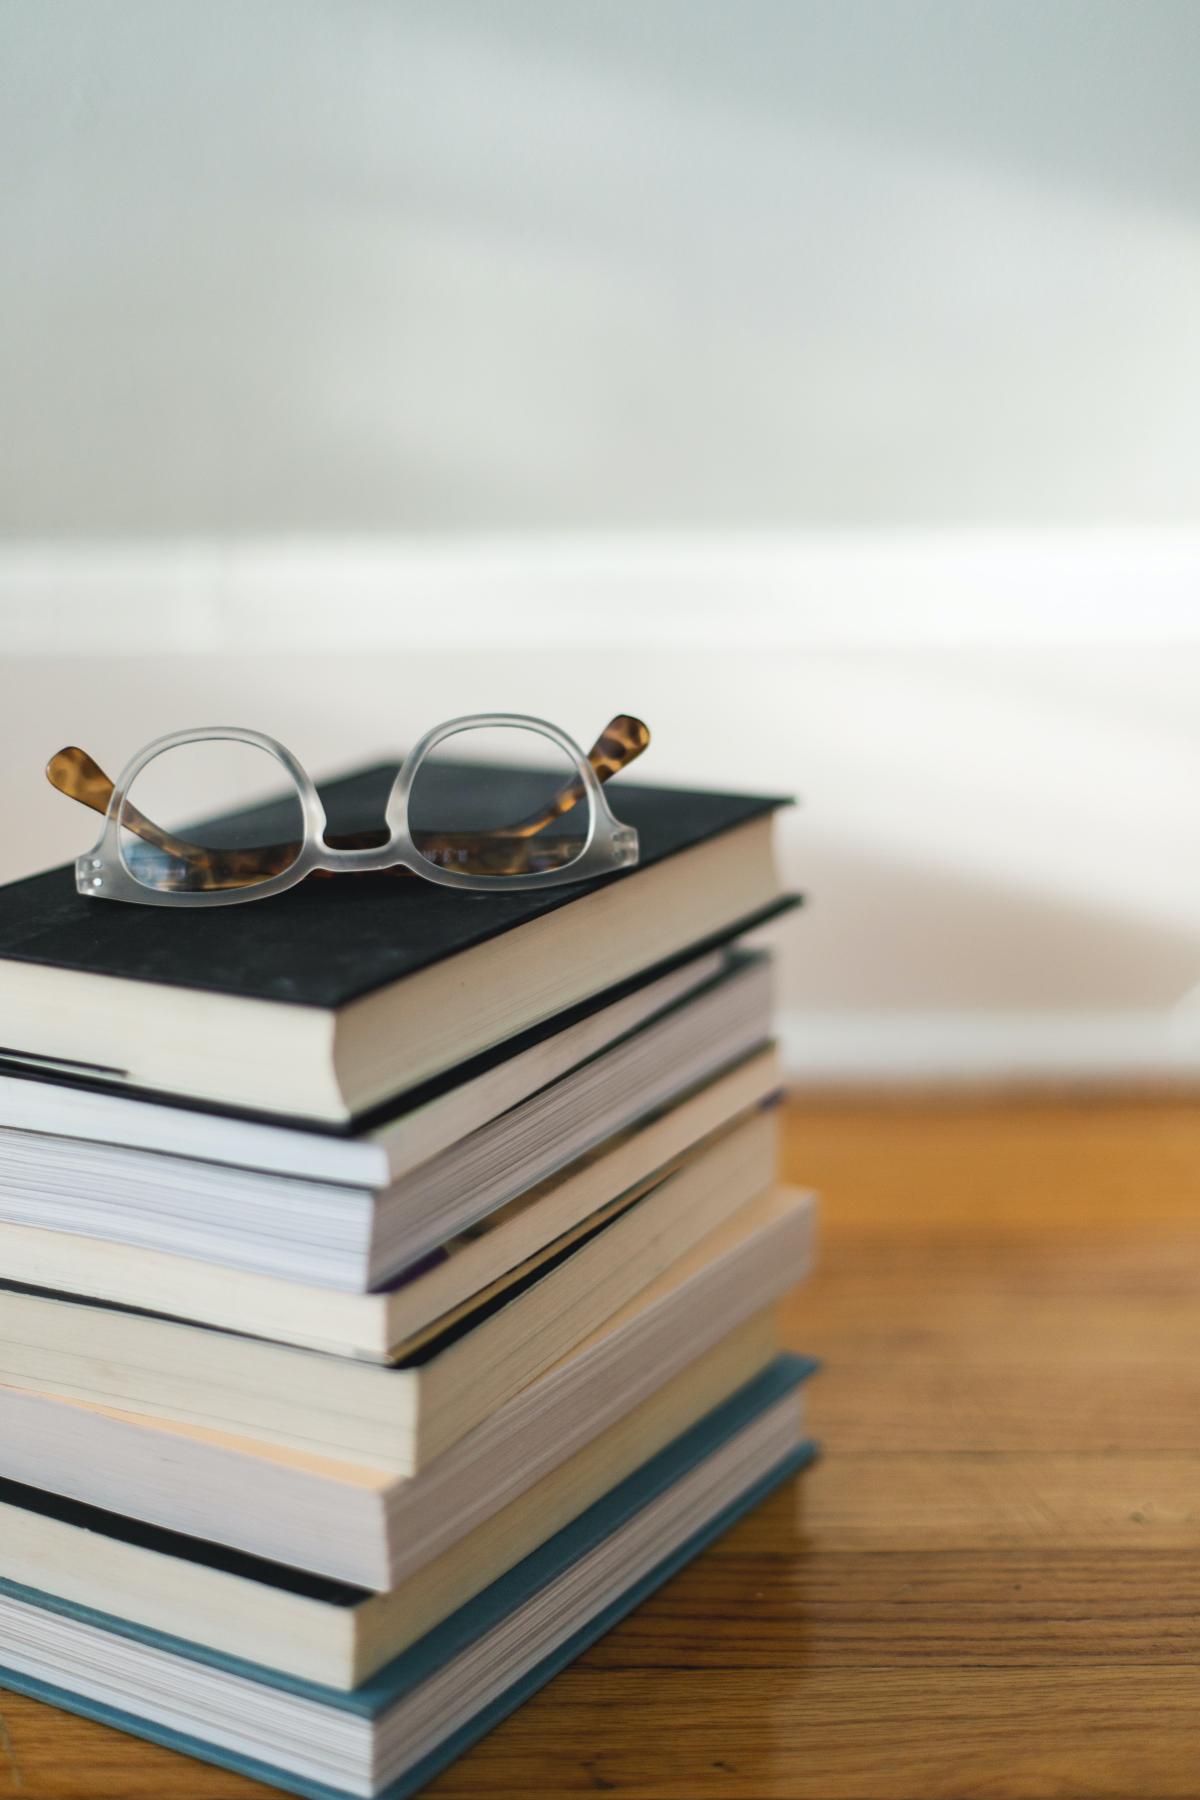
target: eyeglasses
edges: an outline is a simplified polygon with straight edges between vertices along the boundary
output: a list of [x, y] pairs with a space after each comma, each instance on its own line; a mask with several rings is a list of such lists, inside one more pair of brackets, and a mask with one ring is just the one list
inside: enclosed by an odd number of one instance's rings
[[[476, 893], [542, 888], [585, 880], [637, 865], [638, 834], [611, 812], [601, 784], [638, 757], [651, 741], [647, 726], [625, 714], [611, 720], [586, 756], [567, 734], [547, 721], [516, 714], [479, 714], [447, 721], [427, 733], [404, 760], [392, 783], [381, 827], [327, 836], [325, 811], [310, 776], [282, 744], [256, 731], [219, 727], [187, 731], [157, 739], [137, 754], [114, 783], [85, 751], [73, 746], [61, 750], [47, 763], [46, 776], [55, 788], [106, 817], [102, 835], [92, 851], [76, 860], [76, 888], [86, 896], [154, 905], [230, 905], [280, 893], [308, 877], [357, 872], [401, 873]], [[443, 748], [453, 739], [459, 755], [451, 758]], [[545, 763], [548, 740], [555, 767]]]

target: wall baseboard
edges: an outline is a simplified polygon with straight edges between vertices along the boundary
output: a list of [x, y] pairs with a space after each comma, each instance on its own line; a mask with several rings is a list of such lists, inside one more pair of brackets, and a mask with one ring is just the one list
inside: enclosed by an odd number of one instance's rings
[[822, 1012], [785, 1011], [779, 1021], [779, 1037], [788, 1080], [800, 1086], [884, 1086], [910, 1083], [964, 1085], [1074, 1081], [1102, 1083], [1200, 1080], [1200, 1016], [1187, 1006], [1178, 1009], [1056, 1012]]
[[1200, 640], [1200, 531], [1187, 528], [1094, 529], [971, 528], [737, 533], [558, 534], [71, 541], [0, 542], [0, 605], [8, 653], [110, 654], [123, 652], [326, 650], [575, 646], [596, 643], [671, 647], [866, 650], [882, 648], [1193, 643]]

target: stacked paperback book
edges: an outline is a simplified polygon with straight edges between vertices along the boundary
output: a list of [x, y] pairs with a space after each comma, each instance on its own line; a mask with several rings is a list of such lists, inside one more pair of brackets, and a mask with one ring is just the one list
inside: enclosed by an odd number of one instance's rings
[[[596, 883], [492, 897], [367, 875], [309, 883], [255, 906], [177, 912], [87, 900], [61, 869], [0, 891], [0, 1684], [312, 1797], [411, 1794], [809, 1457], [800, 1398], [811, 1363], [779, 1350], [776, 1307], [808, 1265], [813, 1201], [776, 1184], [778, 1066], [771, 1040], [770, 960], [741, 940], [786, 907], [770, 854], [774, 801], [622, 785], [621, 813], [641, 834], [640, 866]], [[322, 790], [331, 823], [374, 813], [394, 771], [370, 768]]]

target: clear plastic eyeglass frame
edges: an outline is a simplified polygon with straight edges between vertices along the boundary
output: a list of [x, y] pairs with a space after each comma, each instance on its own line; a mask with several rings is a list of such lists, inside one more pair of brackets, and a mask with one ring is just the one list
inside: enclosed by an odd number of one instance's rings
[[[562, 729], [544, 720], [519, 714], [493, 713], [464, 716], [438, 725], [422, 737], [399, 767], [384, 813], [386, 836], [360, 848], [361, 840], [328, 838], [326, 813], [311, 777], [286, 747], [268, 735], [236, 727], [199, 728], [161, 737], [141, 749], [113, 783], [86, 752], [72, 746], [52, 757], [46, 771], [52, 786], [106, 816], [101, 836], [90, 852], [75, 859], [76, 886], [86, 897], [161, 906], [225, 906], [264, 899], [290, 889], [310, 876], [373, 872], [409, 873], [448, 888], [479, 894], [541, 889], [578, 883], [635, 866], [639, 858], [638, 833], [613, 815], [601, 783], [640, 754], [649, 742], [648, 728], [627, 714], [613, 718], [587, 756]], [[167, 833], [127, 803], [130, 789], [146, 765], [175, 746], [225, 739], [258, 748], [275, 758], [292, 783], [303, 821], [303, 841], [261, 850], [210, 850]], [[410, 795], [424, 761], [446, 740], [467, 731], [512, 728], [536, 733], [555, 744], [576, 770], [542, 811], [491, 832], [422, 834], [425, 851], [415, 842], [409, 819]], [[584, 802], [588, 808], [587, 826], [565, 866], [522, 870], [521, 861], [544, 828]], [[186, 866], [189, 887], [151, 886], [138, 878], [126, 858], [122, 837], [131, 833], [163, 848]], [[476, 873], [452, 863], [498, 857], [514, 872]], [[271, 854], [298, 851], [285, 867], [270, 870]], [[432, 860], [429, 850], [446, 855], [444, 862]]]

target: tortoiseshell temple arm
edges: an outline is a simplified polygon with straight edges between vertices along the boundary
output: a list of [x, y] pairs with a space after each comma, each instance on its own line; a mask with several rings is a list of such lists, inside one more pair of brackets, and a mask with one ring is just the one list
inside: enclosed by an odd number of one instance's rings
[[[582, 780], [576, 775], [541, 810], [511, 825], [483, 832], [421, 834], [420, 850], [430, 860], [481, 874], [509, 875], [562, 866], [576, 855], [576, 845], [540, 837], [536, 846], [527, 842], [576, 806], [585, 795]], [[194, 844], [161, 828], [126, 800], [121, 825], [186, 868], [189, 886], [198, 890], [244, 886], [287, 870], [298, 856], [301, 845], [295, 841], [249, 849], [214, 849]], [[46, 765], [47, 780], [60, 792], [105, 816], [115, 785], [90, 755], [75, 745], [58, 751]], [[637, 758], [651, 741], [647, 726], [630, 715], [619, 715], [609, 722], [589, 752], [589, 762], [602, 783]], [[345, 849], [374, 847], [387, 839], [382, 830], [327, 836], [329, 847]], [[399, 867], [386, 872], [404, 876], [412, 872]], [[334, 873], [317, 869], [314, 877]]]
[[[629, 715], [617, 715], [606, 726], [588, 753], [588, 760], [602, 784], [641, 755], [650, 742], [650, 731], [643, 722]], [[562, 787], [546, 807], [523, 820], [488, 833], [489, 837], [529, 837], [543, 830], [545, 826], [572, 809], [584, 796], [583, 780], [577, 775]]]
[[[89, 754], [77, 746], [69, 746], [56, 753], [46, 765], [46, 777], [56, 789], [102, 815], [106, 815], [114, 789], [113, 782]], [[122, 825], [146, 842], [185, 863], [213, 854], [174, 835], [156, 825], [127, 800], [122, 813]]]

